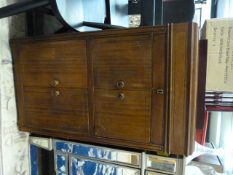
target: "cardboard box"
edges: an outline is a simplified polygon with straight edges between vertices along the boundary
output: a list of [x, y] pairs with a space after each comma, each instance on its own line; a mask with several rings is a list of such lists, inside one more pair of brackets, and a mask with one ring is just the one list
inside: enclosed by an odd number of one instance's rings
[[206, 90], [211, 91], [220, 91], [233, 92], [233, 18], [227, 18], [223, 19], [211, 19], [206, 21], [202, 30], [203, 39], [208, 39], [207, 64], [207, 71]]

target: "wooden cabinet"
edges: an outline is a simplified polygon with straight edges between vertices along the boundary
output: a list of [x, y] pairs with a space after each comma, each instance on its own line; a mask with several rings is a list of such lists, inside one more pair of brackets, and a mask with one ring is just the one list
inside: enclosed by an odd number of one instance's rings
[[14, 61], [15, 79], [18, 113], [18, 123], [20, 130], [42, 135], [107, 145], [131, 148], [150, 151], [162, 151], [170, 154], [187, 155], [192, 153], [194, 138], [197, 96], [198, 78], [198, 27], [194, 24], [171, 24], [173, 25], [131, 29], [69, 34], [33, 38], [15, 39], [11, 41], [12, 50]]

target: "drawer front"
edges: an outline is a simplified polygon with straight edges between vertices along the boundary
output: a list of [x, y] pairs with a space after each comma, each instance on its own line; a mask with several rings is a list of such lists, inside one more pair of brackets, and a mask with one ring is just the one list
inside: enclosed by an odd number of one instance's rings
[[86, 48], [85, 41], [59, 41], [55, 42], [40, 42], [28, 44], [21, 45], [18, 59], [16, 59], [16, 63], [21, 73], [23, 85], [26, 86], [46, 87], [50, 86], [69, 87], [87, 87], [87, 67]]
[[129, 91], [109, 90], [105, 90], [95, 89], [94, 105], [95, 125], [95, 134], [98, 136], [110, 138], [114, 138], [131, 141], [138, 142], [149, 143], [149, 129], [150, 131], [149, 121], [151, 110], [151, 91]]
[[62, 132], [72, 131], [79, 132], [84, 132], [84, 133], [88, 131], [88, 111], [87, 98], [87, 94], [86, 90], [78, 89], [67, 89], [33, 88], [28, 88], [30, 87], [24, 89], [24, 108], [26, 120], [26, 124], [32, 127], [41, 128], [43, 125], [43, 128], [51, 130], [63, 129]]
[[90, 160], [71, 156], [70, 161], [70, 174], [73, 175], [140, 175], [140, 170], [138, 169], [130, 168], [118, 165], [116, 165], [108, 163], [104, 163], [100, 161]]
[[152, 42], [150, 34], [147, 34], [139, 36], [126, 36], [118, 37], [98, 38], [93, 40], [91, 46], [92, 46], [92, 50], [91, 54], [93, 62], [94, 76], [94, 86], [100, 88], [104, 87], [111, 88], [116, 88], [118, 82], [123, 80], [124, 84], [124, 88], [134, 89], [147, 88], [151, 88], [152, 80], [151, 76], [152, 60]]

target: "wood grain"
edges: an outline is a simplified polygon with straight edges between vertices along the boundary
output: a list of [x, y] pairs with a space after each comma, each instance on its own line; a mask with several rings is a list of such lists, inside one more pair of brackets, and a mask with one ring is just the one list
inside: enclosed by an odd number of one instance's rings
[[[152, 106], [151, 127], [151, 143], [157, 144], [166, 146], [165, 145], [166, 139], [166, 121], [167, 115], [166, 111], [167, 103], [166, 99], [168, 90], [167, 89], [166, 79], [167, 63], [167, 59], [166, 61], [167, 55], [167, 35], [163, 34], [158, 34], [154, 33], [153, 40], [153, 87]], [[164, 92], [164, 94], [157, 94], [157, 89], [162, 89]]]
[[[95, 90], [95, 99], [94, 103], [95, 117], [95, 124], [96, 122], [95, 131], [96, 135], [99, 136], [113, 138], [118, 138], [126, 140], [130, 140], [144, 142], [149, 142], [149, 121], [151, 106], [150, 101], [151, 93], [147, 91], [130, 91], [108, 90]], [[119, 94], [124, 94], [125, 98], [122, 100], [118, 98]]]
[[[46, 42], [32, 43], [21, 45], [20, 46], [19, 58], [16, 60], [23, 77], [22, 81], [24, 86], [30, 86], [47, 87], [51, 85], [52, 81], [57, 80], [60, 82], [58, 87], [67, 87], [71, 88], [78, 87], [87, 88], [87, 67], [86, 48], [85, 41], [79, 40], [81, 41], [70, 41], [50, 42]], [[69, 49], [64, 48], [69, 44]]]
[[173, 24], [166, 26], [149, 27], [133, 29], [67, 34], [52, 36], [10, 40], [13, 54], [18, 115], [18, 123], [20, 130], [42, 135], [99, 144], [124, 147], [130, 149], [138, 149], [146, 151], [162, 151], [170, 154], [183, 155], [192, 154], [194, 142], [197, 95], [198, 95], [197, 87], [200, 79], [198, 65], [198, 27], [193, 24]]

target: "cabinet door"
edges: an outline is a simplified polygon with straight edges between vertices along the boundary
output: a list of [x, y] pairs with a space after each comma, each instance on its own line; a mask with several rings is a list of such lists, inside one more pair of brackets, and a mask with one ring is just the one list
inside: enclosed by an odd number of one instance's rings
[[149, 143], [149, 129], [150, 131], [149, 125], [151, 106], [151, 91], [128, 91], [114, 90], [96, 89], [94, 98], [95, 104], [94, 109], [95, 107], [95, 135], [108, 138], [115, 138], [125, 140], [131, 140], [137, 142], [144, 142]]
[[41, 41], [25, 43], [18, 46], [15, 58], [15, 67], [16, 73], [15, 73], [19, 116], [19, 123], [20, 127], [29, 128], [33, 132], [34, 128], [38, 130], [42, 128], [46, 130], [56, 131], [64, 133], [70, 132], [75, 133], [83, 133], [87, 134], [88, 128], [88, 116], [87, 73], [86, 40], [78, 40], [74, 41]]
[[94, 79], [94, 110], [95, 132], [96, 136], [123, 140], [144, 143], [150, 143], [150, 127], [151, 109], [152, 65], [152, 35], [148, 34], [137, 35], [128, 36], [115, 36], [104, 38], [96, 38], [91, 42], [92, 51], [91, 56], [92, 56]]

